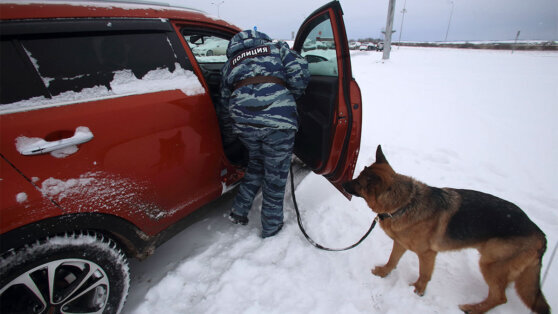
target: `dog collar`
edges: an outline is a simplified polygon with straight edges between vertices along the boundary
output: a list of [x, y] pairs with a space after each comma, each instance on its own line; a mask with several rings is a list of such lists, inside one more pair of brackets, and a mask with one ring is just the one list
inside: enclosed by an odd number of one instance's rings
[[394, 212], [392, 213], [382, 213], [377, 215], [376, 220], [378, 221], [382, 221], [389, 218], [392, 218], [400, 216], [410, 207], [411, 207], [414, 202], [416, 195], [416, 191], [413, 189], [411, 200], [406, 204]]
[[382, 221], [386, 219], [391, 218], [397, 217], [403, 215], [407, 210], [413, 202], [409, 202], [409, 203], [392, 213], [384, 213], [378, 214], [378, 216], [376, 218], [377, 221]]
[[396, 217], [401, 215], [406, 211], [407, 207], [408, 206], [404, 206], [393, 213], [386, 213], [378, 214], [376, 219], [380, 221], [382, 221], [386, 219]]
[[388, 218], [394, 217], [393, 216], [393, 215], [389, 213], [381, 213], [383, 214], [378, 214], [375, 220], [378, 221], [382, 221]]

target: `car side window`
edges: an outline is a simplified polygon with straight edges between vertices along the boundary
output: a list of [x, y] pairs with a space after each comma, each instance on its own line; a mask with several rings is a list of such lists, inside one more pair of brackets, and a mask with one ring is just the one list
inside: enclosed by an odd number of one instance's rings
[[10, 40], [1, 40], [0, 45], [0, 104], [8, 104], [35, 97], [45, 96], [47, 93], [43, 84], [35, 72], [33, 66], [18, 47], [14, 41]]
[[225, 63], [227, 60], [226, 52], [229, 42], [229, 40], [214, 36], [208, 35], [184, 35], [185, 39], [188, 43], [194, 55], [199, 63]]
[[186, 57], [179, 58], [171, 44], [171, 40], [165, 32], [153, 33], [129, 33], [73, 34], [68, 35], [58, 34], [55, 38], [48, 36], [37, 38], [22, 39], [21, 44], [42, 79], [50, 94], [54, 96], [70, 91], [78, 92], [86, 88], [91, 88], [97, 86], [105, 86], [109, 89], [117, 71], [130, 71], [136, 79], [141, 79], [150, 71], [160, 69], [167, 69], [173, 73], [178, 63], [187, 69], [191, 69]]
[[333, 76], [337, 77], [338, 73], [336, 49], [331, 22], [328, 15], [326, 14], [321, 17], [314, 20], [310, 31], [305, 39], [304, 39], [301, 51], [301, 55], [306, 58], [309, 64], [309, 69], [312, 75]]

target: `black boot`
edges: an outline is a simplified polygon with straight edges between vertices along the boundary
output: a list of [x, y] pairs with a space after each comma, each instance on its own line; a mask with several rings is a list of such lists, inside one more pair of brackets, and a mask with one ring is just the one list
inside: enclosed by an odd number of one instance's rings
[[249, 221], [247, 217], [244, 217], [231, 212], [229, 216], [229, 220], [234, 223], [236, 224], [247, 225]]

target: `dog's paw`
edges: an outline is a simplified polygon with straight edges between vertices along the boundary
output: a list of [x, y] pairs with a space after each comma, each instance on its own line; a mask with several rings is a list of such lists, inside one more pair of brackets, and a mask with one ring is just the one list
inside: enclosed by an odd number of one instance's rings
[[421, 291], [415, 288], [414, 291], [414, 293], [421, 297], [423, 297], [425, 293], [425, 291]]
[[383, 278], [387, 276], [391, 271], [391, 270], [384, 266], [376, 266], [375, 268], [371, 270], [371, 273], [375, 275]]
[[417, 283], [413, 283], [415, 284], [410, 284], [410, 286], [415, 286], [414, 293], [421, 297], [424, 296], [425, 292], [425, 287], [420, 287], [422, 286], [417, 285]]
[[478, 309], [478, 305], [474, 304], [466, 304], [464, 305], [459, 305], [460, 311], [461, 309], [464, 313], [471, 314], [481, 314], [485, 312]]

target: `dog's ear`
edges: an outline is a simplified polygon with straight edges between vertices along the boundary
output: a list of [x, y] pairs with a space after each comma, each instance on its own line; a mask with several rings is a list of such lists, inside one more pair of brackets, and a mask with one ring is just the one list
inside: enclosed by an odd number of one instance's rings
[[383, 153], [381, 146], [382, 145], [378, 145], [376, 153], [376, 159], [375, 163], [384, 163], [389, 164]]

